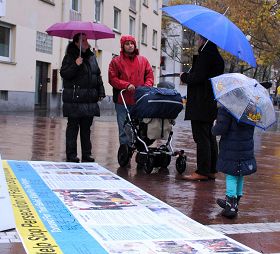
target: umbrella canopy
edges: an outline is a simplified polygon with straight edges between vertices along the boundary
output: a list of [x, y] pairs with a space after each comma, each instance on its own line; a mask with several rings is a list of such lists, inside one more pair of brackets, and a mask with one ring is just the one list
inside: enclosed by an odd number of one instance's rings
[[71, 39], [75, 36], [74, 35], [78, 33], [82, 33], [86, 35], [88, 39], [94, 39], [94, 40], [110, 38], [115, 38], [115, 34], [114, 33], [110, 28], [105, 25], [97, 23], [90, 22], [76, 21], [68, 21], [70, 22], [65, 22], [57, 23], [49, 27], [46, 31], [49, 35], [54, 36], [70, 39]]
[[254, 67], [256, 67], [256, 61], [254, 55], [253, 50], [249, 42], [243, 32], [225, 16], [217, 12], [207, 8], [201, 6], [195, 5], [174, 5], [176, 6], [165, 7], [161, 9], [178, 21], [178, 22], [199, 34], [211, 41], [217, 45], [221, 48]]
[[242, 74], [238, 73], [228, 73], [210, 79], [212, 83], [213, 90], [216, 100], [220, 103], [239, 121], [252, 125], [256, 126], [262, 129], [266, 129], [276, 122], [276, 117], [274, 107], [268, 92], [257, 80], [248, 77]]

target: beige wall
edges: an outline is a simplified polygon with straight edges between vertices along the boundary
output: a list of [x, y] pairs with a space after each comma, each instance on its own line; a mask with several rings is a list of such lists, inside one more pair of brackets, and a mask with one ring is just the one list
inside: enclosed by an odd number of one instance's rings
[[[0, 90], [35, 92], [36, 61], [41, 61], [49, 63], [49, 77], [51, 78], [52, 69], [59, 69], [68, 41], [69, 40], [53, 37], [53, 54], [40, 53], [36, 51], [36, 31], [44, 32], [53, 23], [65, 21], [69, 21], [70, 0], [52, 0], [56, 5], [52, 5], [40, 0], [26, 0], [22, 1], [16, 0], [8, 0], [6, 6], [6, 16], [0, 18], [0, 22], [4, 22], [14, 26], [13, 33], [13, 58], [12, 62], [0, 61]], [[161, 10], [158, 15], [154, 14], [152, 6], [152, 0], [149, 1], [149, 9], [144, 6], [137, 0], [137, 6], [136, 13], [129, 10], [129, 0], [105, 0], [103, 8], [103, 18], [102, 22], [113, 29], [113, 8], [114, 6], [121, 10], [121, 26], [120, 33], [115, 32], [116, 38], [96, 41], [90, 41], [93, 47], [102, 52], [98, 56], [107, 95], [112, 95], [112, 88], [108, 83], [107, 76], [108, 66], [112, 58], [112, 54], [119, 54], [120, 48], [119, 42], [121, 34], [128, 34], [129, 30], [129, 15], [135, 17], [136, 22], [135, 35], [138, 43], [140, 40], [141, 30], [139, 30], [143, 21], [148, 27], [148, 46], [141, 44], [137, 46], [140, 48], [140, 53], [148, 58], [152, 66], [155, 66], [157, 80], [159, 75], [160, 53], [161, 15]], [[89, 20], [93, 20], [94, 0], [81, 0], [81, 17], [83, 21]], [[152, 49], [152, 33], [153, 29], [158, 31], [158, 43], [157, 50]], [[58, 90], [60, 90], [62, 83], [60, 77], [58, 77]], [[47, 89], [50, 93], [51, 84]], [[161, 0], [158, 5], [161, 6]]]

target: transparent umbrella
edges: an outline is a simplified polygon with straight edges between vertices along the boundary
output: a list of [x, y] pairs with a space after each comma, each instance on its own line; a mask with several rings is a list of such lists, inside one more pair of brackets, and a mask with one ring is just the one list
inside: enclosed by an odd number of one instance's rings
[[256, 126], [264, 130], [268, 128], [276, 122], [276, 117], [275, 112], [272, 101], [267, 90], [256, 80], [239, 73], [228, 73], [230, 74], [225, 74], [212, 78], [211, 77], [212, 86], [215, 97], [216, 100], [220, 103], [239, 121]]

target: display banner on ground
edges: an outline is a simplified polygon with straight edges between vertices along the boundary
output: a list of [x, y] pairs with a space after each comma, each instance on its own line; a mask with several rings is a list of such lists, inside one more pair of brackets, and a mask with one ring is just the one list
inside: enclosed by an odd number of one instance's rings
[[[1, 213], [0, 220], [0, 231], [3, 231], [15, 228], [15, 223], [14, 219], [13, 212], [11, 205], [9, 194], [5, 177], [4, 172], [2, 167], [2, 163], [0, 163], [0, 209]], [[0, 160], [1, 162], [1, 158], [0, 156]]]
[[154, 254], [159, 253], [163, 254], [210, 253], [257, 253], [257, 252], [189, 218], [180, 212], [106, 169], [95, 163], [71, 163], [12, 161], [2, 161], [16, 221], [17, 229], [27, 253], [33, 254], [54, 253], [77, 254], [101, 254], [105, 253], [120, 254]]

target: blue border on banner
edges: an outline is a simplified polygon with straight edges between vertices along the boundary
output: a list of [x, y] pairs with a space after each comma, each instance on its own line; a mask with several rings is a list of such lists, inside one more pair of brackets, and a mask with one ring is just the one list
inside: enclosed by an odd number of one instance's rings
[[[64, 204], [45, 183], [28, 162], [24, 161], [7, 161], [17, 178], [25, 192], [45, 226], [56, 242], [64, 253], [75, 254], [87, 253], [88, 254], [108, 254], [108, 252], [101, 246], [99, 242], [90, 235], [75, 218]], [[47, 211], [41, 211], [43, 210], [40, 204], [47, 208]], [[27, 189], [27, 184], [31, 187]], [[39, 197], [39, 200], [36, 198]]]

